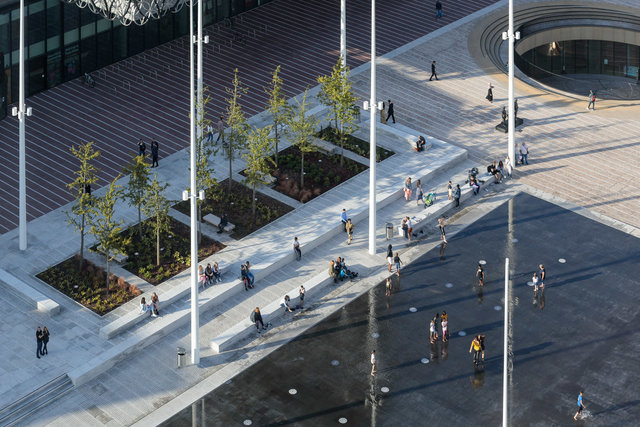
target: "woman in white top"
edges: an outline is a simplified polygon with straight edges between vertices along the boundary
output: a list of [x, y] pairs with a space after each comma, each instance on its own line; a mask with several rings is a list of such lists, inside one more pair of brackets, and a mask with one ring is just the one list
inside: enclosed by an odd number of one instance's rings
[[504, 170], [506, 173], [510, 178], [512, 177], [512, 173], [513, 167], [510, 159], [508, 155], [505, 159], [504, 164]]
[[150, 311], [150, 309], [149, 305], [147, 305], [145, 297], [143, 297], [141, 298], [140, 309], [139, 314], [143, 314]]

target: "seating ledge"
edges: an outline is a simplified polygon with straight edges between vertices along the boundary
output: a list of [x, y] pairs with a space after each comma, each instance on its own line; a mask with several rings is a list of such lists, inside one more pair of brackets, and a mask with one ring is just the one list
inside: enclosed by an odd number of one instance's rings
[[[211, 214], [207, 214], [203, 216], [203, 220], [215, 226], [216, 227], [218, 227], [220, 223], [220, 218], [215, 215]], [[235, 230], [235, 225], [229, 222], [228, 222], [226, 226], [224, 227], [224, 231], [231, 232], [234, 228]]]
[[[247, 336], [255, 325], [251, 322], [249, 317], [250, 313], [248, 313], [245, 319], [229, 328], [210, 340], [210, 347], [216, 353], [220, 353], [231, 349], [233, 343]], [[264, 307], [261, 308], [261, 313], [265, 322], [271, 321], [283, 315], [284, 311], [280, 298]], [[324, 271], [314, 276], [303, 284], [308, 295], [308, 291], [316, 290], [332, 282], [332, 278], [328, 276], [327, 272]], [[284, 295], [297, 295], [300, 287], [296, 287]]]
[[36, 306], [39, 312], [50, 314], [57, 314], [60, 310], [59, 304], [42, 294], [26, 283], [3, 269], [0, 269], [0, 281], [4, 282], [19, 295], [29, 302]]

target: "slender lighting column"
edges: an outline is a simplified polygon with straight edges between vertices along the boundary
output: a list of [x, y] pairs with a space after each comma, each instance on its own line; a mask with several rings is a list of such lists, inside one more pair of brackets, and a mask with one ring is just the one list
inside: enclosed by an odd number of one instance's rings
[[340, 33], [340, 53], [342, 60], [343, 66], [346, 66], [347, 62], [346, 41], [346, 0], [341, 0], [341, 10]]
[[519, 31], [514, 34], [513, 11], [513, 0], [509, 0], [509, 24], [507, 33], [503, 32], [502, 36], [503, 40], [508, 40], [508, 157], [515, 166], [515, 143], [514, 139], [515, 125], [514, 96], [514, 72], [515, 68], [514, 59], [514, 47], [515, 41], [521, 37]]
[[[189, 113], [190, 121], [190, 187], [189, 191], [190, 209], [190, 223], [191, 257], [190, 281], [191, 287], [191, 363], [198, 364], [200, 359], [199, 350], [199, 308], [197, 278], [197, 274], [198, 260], [197, 256], [198, 250], [197, 238], [196, 175], [196, 137], [195, 132], [196, 122], [194, 92], [194, 63], [193, 2], [189, 5], [190, 13], [190, 75], [189, 79], [190, 109]], [[199, 0], [198, 4], [200, 8], [201, 2]]]
[[17, 115], [19, 120], [19, 249], [23, 251], [27, 249], [27, 227], [26, 204], [26, 164], [25, 141], [25, 127], [26, 115], [30, 114], [30, 108], [28, 113], [25, 105], [24, 56], [24, 0], [20, 0], [19, 40], [20, 45], [19, 50], [19, 102], [18, 111], [13, 115]]
[[507, 427], [508, 423], [507, 410], [507, 391], [508, 379], [507, 375], [508, 365], [508, 334], [509, 302], [509, 290], [508, 292], [509, 284], [509, 258], [505, 258], [505, 276], [504, 313], [504, 333], [503, 356], [503, 418], [502, 423], [503, 427]]
[[371, 90], [371, 96], [369, 104], [370, 112], [370, 168], [369, 173], [370, 177], [369, 184], [369, 243], [368, 247], [370, 255], [375, 255], [376, 251], [376, 118], [377, 114], [376, 91], [376, 70], [375, 59], [376, 55], [375, 24], [375, 0], [371, 0]]

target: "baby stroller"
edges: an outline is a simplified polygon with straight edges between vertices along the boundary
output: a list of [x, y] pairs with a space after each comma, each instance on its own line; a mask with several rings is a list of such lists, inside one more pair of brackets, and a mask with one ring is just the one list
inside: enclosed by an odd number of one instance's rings
[[424, 204], [424, 208], [426, 208], [430, 206], [435, 202], [436, 198], [436, 191], [435, 189], [430, 192], [426, 194], [424, 194], [422, 200]]

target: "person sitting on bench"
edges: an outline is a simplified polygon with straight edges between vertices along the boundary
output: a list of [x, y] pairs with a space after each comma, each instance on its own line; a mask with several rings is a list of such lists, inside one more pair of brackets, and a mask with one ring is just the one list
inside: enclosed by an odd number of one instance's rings
[[228, 221], [226, 213], [223, 213], [222, 217], [218, 226], [218, 230], [217, 233], [220, 234], [224, 231], [224, 228], [228, 225]]
[[480, 187], [477, 181], [475, 176], [471, 176], [469, 184], [472, 188], [473, 190], [473, 194], [476, 195], [478, 194]]
[[421, 134], [416, 142], [416, 151], [418, 151], [419, 152], [424, 150], [424, 145], [426, 144], [426, 140], [425, 139]]

